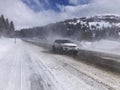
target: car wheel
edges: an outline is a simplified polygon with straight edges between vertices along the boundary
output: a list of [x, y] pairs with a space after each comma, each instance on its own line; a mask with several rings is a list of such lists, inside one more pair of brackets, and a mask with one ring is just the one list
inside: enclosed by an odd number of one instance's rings
[[59, 51], [60, 54], [64, 54], [64, 51], [62, 47], [61, 48], [60, 46]]
[[56, 52], [56, 49], [54, 45], [52, 48], [53, 52]]
[[78, 55], [78, 51], [75, 51], [74, 50], [73, 55], [77, 56]]

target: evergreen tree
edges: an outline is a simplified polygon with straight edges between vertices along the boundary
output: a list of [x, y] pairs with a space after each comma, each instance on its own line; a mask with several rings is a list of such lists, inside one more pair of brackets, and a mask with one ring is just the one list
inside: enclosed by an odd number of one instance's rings
[[10, 23], [9, 20], [4, 18], [4, 15], [1, 15], [0, 18], [0, 35], [2, 35], [6, 37], [10, 37], [14, 36], [14, 32], [15, 28], [14, 27], [14, 23], [11, 21]]
[[5, 22], [4, 15], [1, 15], [1, 24], [2, 28], [5, 28]]
[[10, 30], [13, 31], [15, 30], [13, 22], [11, 20], [10, 25]]
[[8, 30], [10, 26], [9, 24], [9, 20], [7, 19], [6, 18], [5, 25], [6, 29]]

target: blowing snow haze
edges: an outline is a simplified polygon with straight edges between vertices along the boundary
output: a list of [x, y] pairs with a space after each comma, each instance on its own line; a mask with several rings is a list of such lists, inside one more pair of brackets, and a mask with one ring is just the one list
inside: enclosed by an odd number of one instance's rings
[[120, 90], [120, 0], [0, 0], [0, 90]]
[[118, 0], [98, 0], [0, 0], [0, 13], [4, 15], [4, 16], [8, 18], [15, 23], [15, 28], [18, 30], [23, 28], [27, 28], [32, 27], [46, 25], [50, 23], [54, 23], [60, 21], [62, 21], [66, 19], [69, 19], [77, 17], [90, 16], [108, 14], [119, 14], [120, 6], [119, 7], [120, 1]]

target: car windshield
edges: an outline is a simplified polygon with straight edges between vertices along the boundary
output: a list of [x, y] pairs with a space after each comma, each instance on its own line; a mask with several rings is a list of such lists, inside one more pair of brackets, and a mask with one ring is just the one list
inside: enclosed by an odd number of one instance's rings
[[68, 40], [57, 40], [54, 42], [61, 43], [74, 43], [72, 41]]

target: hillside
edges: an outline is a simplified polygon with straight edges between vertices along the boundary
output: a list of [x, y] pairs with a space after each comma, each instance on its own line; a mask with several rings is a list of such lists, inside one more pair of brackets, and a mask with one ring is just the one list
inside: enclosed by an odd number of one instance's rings
[[20, 32], [23, 38], [24, 37], [34, 37], [43, 38], [47, 38], [48, 36], [51, 37], [54, 35], [55, 36], [60, 36], [74, 39], [81, 40], [97, 40], [95, 39], [99, 40], [105, 38], [119, 38], [120, 34], [120, 16], [116, 15], [105, 15], [101, 16], [86, 17], [70, 19], [64, 21], [58, 22], [44, 26], [40, 27], [36, 27], [27, 29], [22, 29]]

